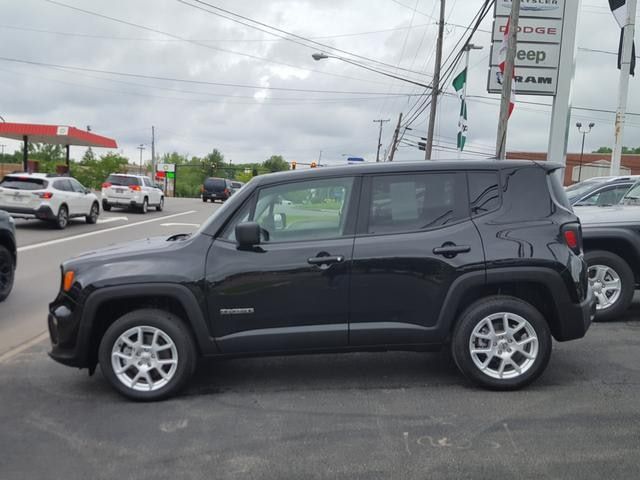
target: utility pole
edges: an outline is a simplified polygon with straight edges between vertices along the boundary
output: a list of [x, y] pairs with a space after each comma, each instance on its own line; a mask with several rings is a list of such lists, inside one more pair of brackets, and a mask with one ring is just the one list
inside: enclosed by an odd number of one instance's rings
[[152, 173], [155, 182], [155, 128], [153, 125], [151, 128], [152, 133], [151, 146], [151, 155]]
[[322, 154], [322, 150], [319, 151], [318, 163], [318, 167], [322, 166], [321, 165]]
[[517, 46], [517, 33], [519, 21], [520, 8], [521, 0], [513, 0], [511, 10], [509, 21], [509, 28], [506, 57], [504, 72], [502, 79], [502, 92], [499, 119], [496, 146], [496, 158], [501, 160], [506, 158], [506, 141], [508, 126], [513, 80], [515, 57]]
[[635, 19], [637, 7], [637, 0], [626, 0], [627, 13], [623, 30], [623, 37], [622, 54], [620, 74], [618, 98], [618, 106], [616, 111], [615, 130], [615, 137], [614, 146], [611, 159], [610, 175], [619, 175], [623, 145], [622, 146], [628, 96], [629, 81], [633, 51], [633, 45], [635, 30]]
[[4, 157], [4, 153], [5, 147], [8, 145], [2, 144], [0, 146], [2, 149], [2, 157]]
[[433, 79], [429, 121], [428, 125], [426, 146], [425, 151], [425, 160], [431, 160], [437, 108], [437, 98], [439, 93], [440, 81], [440, 74], [442, 58], [442, 53], [445, 17], [445, 0], [440, 0], [440, 9], [438, 34], [436, 48], [436, 60]]
[[403, 114], [402, 115], [402, 111], [399, 115], [397, 126], [395, 130], [389, 159], [390, 162], [393, 162], [395, 154], [397, 147], [398, 140], [400, 128], [401, 123]]
[[144, 150], [145, 150], [145, 146], [144, 144], [140, 144], [137, 148], [140, 152], [140, 175], [143, 175], [142, 162], [143, 149]]
[[380, 124], [379, 131], [379, 135], [377, 149], [376, 162], [379, 162], [380, 160], [379, 156], [380, 152], [381, 144], [381, 140], [383, 124], [390, 121], [390, 119], [380, 119], [376, 120], [373, 120], [374, 123], [378, 123]]

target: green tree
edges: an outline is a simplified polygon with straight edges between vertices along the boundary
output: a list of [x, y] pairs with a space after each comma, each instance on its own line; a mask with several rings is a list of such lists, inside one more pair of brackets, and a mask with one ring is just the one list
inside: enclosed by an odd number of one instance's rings
[[[623, 154], [640, 154], [640, 147], [632, 148], [623, 146], [622, 151]], [[596, 153], [611, 154], [613, 150], [609, 147], [601, 147], [592, 153]]]
[[262, 163], [262, 167], [269, 172], [274, 172], [285, 171], [290, 169], [289, 163], [285, 161], [281, 155], [272, 155], [271, 157]]
[[71, 166], [72, 174], [84, 186], [95, 189], [99, 189], [108, 176], [113, 173], [125, 172], [129, 159], [116, 153], [108, 153], [103, 155], [98, 159], [89, 148], [79, 163]]

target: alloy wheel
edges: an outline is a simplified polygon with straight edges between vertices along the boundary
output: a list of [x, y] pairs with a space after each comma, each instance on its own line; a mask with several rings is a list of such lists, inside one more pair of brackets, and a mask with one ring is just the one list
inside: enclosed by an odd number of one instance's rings
[[619, 299], [622, 292], [622, 283], [619, 275], [614, 269], [606, 265], [591, 265], [588, 270], [589, 281], [597, 301], [596, 310], [605, 310], [615, 304]]
[[483, 318], [472, 331], [469, 341], [469, 349], [474, 365], [487, 376], [498, 379], [507, 379], [519, 377], [529, 370], [535, 362], [538, 355], [539, 345], [538, 337], [534, 328], [527, 320], [516, 314], [508, 312], [499, 312]]
[[128, 388], [139, 391], [157, 391], [169, 383], [175, 375], [178, 364], [178, 354], [176, 346], [170, 336], [160, 329], [150, 326], [139, 326], [130, 329], [121, 334], [114, 343], [111, 353], [111, 365], [114, 373], [119, 381]]

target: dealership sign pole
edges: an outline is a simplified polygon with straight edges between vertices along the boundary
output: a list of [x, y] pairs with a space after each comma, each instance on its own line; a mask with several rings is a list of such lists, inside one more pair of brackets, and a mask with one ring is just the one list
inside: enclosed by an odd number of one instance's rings
[[[575, 68], [575, 39], [580, 0], [521, 0], [520, 13], [515, 60], [515, 70], [513, 87], [516, 94], [527, 95], [553, 96], [553, 107], [549, 140], [548, 159], [565, 164], [566, 148], [569, 130], [571, 89]], [[488, 93], [501, 93], [499, 69], [499, 52], [512, 4], [512, 0], [496, 0], [496, 6], [493, 30], [493, 41], [489, 72]]]

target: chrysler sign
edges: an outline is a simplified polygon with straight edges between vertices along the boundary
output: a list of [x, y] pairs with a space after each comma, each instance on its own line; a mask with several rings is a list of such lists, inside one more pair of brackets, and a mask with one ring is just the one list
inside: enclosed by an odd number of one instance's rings
[[[563, 18], [565, 0], [521, 0], [521, 4], [520, 13], [521, 17], [538, 17], [559, 19]], [[511, 0], [496, 0], [496, 16], [507, 16], [510, 14], [512, 2]]]

